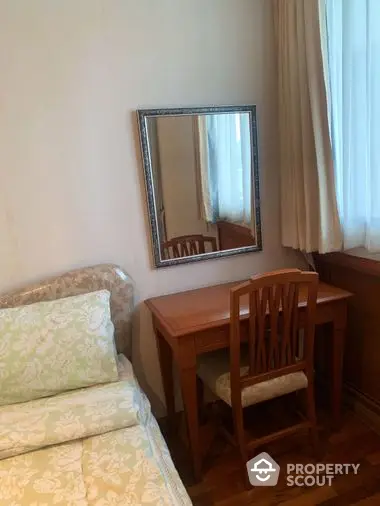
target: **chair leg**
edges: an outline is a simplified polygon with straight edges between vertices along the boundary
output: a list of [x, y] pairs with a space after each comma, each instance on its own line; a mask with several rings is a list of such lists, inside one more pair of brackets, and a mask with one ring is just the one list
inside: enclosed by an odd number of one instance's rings
[[306, 400], [307, 416], [309, 423], [310, 421], [311, 426], [309, 430], [310, 440], [315, 457], [318, 459], [320, 455], [320, 450], [318, 440], [318, 434], [316, 412], [315, 407], [314, 384], [310, 382], [306, 390]]
[[250, 490], [252, 487], [249, 480], [248, 476], [247, 467], [246, 465], [248, 460], [248, 454], [246, 448], [245, 440], [241, 440], [238, 436], [239, 451], [241, 462], [241, 469], [243, 474], [243, 478], [244, 486], [246, 490]]
[[201, 379], [197, 376], [197, 389], [198, 409], [198, 415], [199, 423], [202, 425], [204, 422], [204, 385]]
[[241, 467], [243, 475], [244, 486], [248, 490], [252, 488], [252, 486], [249, 481], [246, 464], [248, 460], [248, 455], [246, 442], [244, 429], [243, 414], [241, 408], [233, 411], [234, 429], [235, 435], [238, 445], [241, 462]]
[[243, 480], [245, 489], [248, 490], [252, 489], [252, 486], [249, 480], [246, 464], [247, 460], [244, 459], [244, 461], [242, 464]]

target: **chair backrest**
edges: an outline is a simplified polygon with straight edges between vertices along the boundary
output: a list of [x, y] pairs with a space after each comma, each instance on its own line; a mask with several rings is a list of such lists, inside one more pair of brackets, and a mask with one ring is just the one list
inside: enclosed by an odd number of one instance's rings
[[163, 255], [165, 259], [178, 258], [201, 254], [207, 252], [206, 244], [209, 244], [212, 252], [217, 251], [216, 237], [204, 236], [200, 234], [196, 234], [194, 235], [187, 235], [175, 237], [163, 243], [162, 247], [163, 251]]
[[[293, 372], [304, 370], [309, 379], [312, 379], [313, 369], [313, 357], [316, 305], [318, 286], [318, 274], [314, 272], [303, 272], [297, 269], [289, 269], [256, 276], [246, 282], [231, 289], [230, 352], [230, 364], [232, 404], [241, 402], [241, 390], [245, 387]], [[249, 356], [248, 374], [240, 377], [241, 357], [241, 341], [247, 336]], [[241, 321], [241, 310], [243, 303], [248, 309], [247, 321]], [[300, 329], [303, 329], [303, 346], [300, 346]]]

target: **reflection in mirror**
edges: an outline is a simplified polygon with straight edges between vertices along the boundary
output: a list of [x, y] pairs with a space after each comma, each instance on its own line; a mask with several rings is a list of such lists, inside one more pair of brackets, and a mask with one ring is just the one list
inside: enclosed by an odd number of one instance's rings
[[255, 111], [254, 107], [243, 107], [206, 108], [157, 111], [139, 111], [140, 127], [155, 253], [156, 266], [169, 265], [176, 263], [261, 249]]

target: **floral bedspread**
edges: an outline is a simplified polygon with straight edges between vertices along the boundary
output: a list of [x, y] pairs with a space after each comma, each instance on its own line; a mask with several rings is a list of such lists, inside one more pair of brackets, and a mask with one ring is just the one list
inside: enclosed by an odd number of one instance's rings
[[83, 506], [192, 505], [190, 500], [177, 473], [156, 421], [151, 413], [148, 400], [137, 384], [130, 364], [125, 357], [119, 356], [120, 381], [67, 393], [48, 398], [0, 408], [0, 506]]

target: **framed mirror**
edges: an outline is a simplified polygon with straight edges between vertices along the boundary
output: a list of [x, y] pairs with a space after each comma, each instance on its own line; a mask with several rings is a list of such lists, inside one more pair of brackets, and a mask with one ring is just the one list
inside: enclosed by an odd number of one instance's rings
[[152, 238], [155, 267], [161, 267], [262, 250], [261, 233], [256, 109], [255, 105], [235, 106], [137, 110]]

